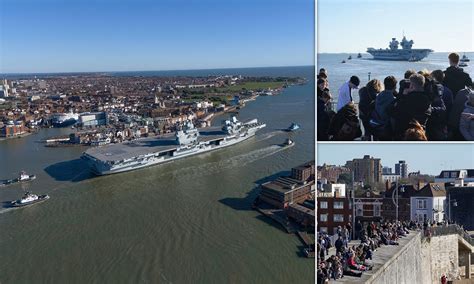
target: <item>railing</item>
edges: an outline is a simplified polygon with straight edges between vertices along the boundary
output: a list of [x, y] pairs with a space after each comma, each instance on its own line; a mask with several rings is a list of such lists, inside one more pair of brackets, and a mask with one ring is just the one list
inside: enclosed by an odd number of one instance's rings
[[450, 225], [445, 225], [434, 227], [429, 227], [423, 236], [426, 237], [440, 236], [444, 235], [457, 234], [461, 236], [465, 240], [469, 243], [474, 246], [474, 239], [465, 231], [458, 225], [454, 224]]

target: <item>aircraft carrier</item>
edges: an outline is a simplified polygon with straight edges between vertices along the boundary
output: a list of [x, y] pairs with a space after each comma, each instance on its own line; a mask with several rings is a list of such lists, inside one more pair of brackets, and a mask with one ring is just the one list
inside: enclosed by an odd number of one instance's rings
[[263, 123], [259, 123], [256, 119], [243, 123], [233, 117], [229, 120], [225, 120], [222, 127], [211, 127], [196, 129], [191, 121], [187, 121], [176, 131], [174, 135], [163, 136], [158, 138], [146, 138], [124, 143], [108, 145], [89, 149], [82, 154], [81, 158], [87, 161], [95, 175], [104, 175], [129, 171], [163, 163], [169, 161], [222, 148], [239, 143], [255, 135], [258, 130], [267, 126]]
[[[412, 49], [413, 40], [408, 41], [405, 36], [400, 43], [394, 37], [389, 44], [389, 48], [383, 49], [368, 48], [367, 52], [373, 56], [375, 60], [383, 60], [406, 61], [419, 61], [423, 59], [434, 51], [430, 49]], [[399, 44], [401, 45], [402, 49], [399, 49]]]

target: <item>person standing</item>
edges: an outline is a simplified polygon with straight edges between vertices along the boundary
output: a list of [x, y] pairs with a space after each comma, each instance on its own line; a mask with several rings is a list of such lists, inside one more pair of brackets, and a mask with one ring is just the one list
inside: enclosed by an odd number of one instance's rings
[[458, 92], [468, 86], [472, 86], [472, 80], [468, 73], [464, 72], [464, 70], [458, 66], [459, 62], [459, 54], [455, 53], [451, 53], [448, 57], [450, 66], [444, 72], [445, 76], [444, 81], [444, 85], [450, 89], [453, 93], [455, 99]]
[[415, 120], [424, 128], [426, 127], [426, 123], [431, 114], [431, 101], [424, 89], [425, 79], [421, 74], [415, 74], [410, 77], [410, 86], [406, 95], [400, 95], [394, 103], [390, 107], [387, 113], [391, 116], [393, 124], [392, 128], [395, 140], [401, 140], [412, 122]]
[[352, 93], [352, 89], [358, 89], [360, 82], [359, 78], [356, 76], [352, 76], [349, 81], [345, 83], [339, 88], [338, 95], [337, 111], [338, 111], [351, 102], [353, 102]]

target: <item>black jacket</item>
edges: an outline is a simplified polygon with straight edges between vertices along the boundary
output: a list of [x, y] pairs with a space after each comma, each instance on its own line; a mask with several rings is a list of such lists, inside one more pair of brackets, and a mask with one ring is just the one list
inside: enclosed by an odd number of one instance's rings
[[472, 80], [469, 75], [469, 74], [465, 72], [464, 72], [463, 68], [450, 66], [444, 71], [445, 77], [443, 84], [448, 87], [453, 93], [454, 97], [456, 97], [456, 95], [460, 90], [465, 88], [467, 86], [471, 86], [472, 84]]
[[388, 114], [390, 115], [392, 122], [392, 128], [394, 132], [395, 140], [401, 140], [403, 137], [405, 132], [409, 127], [409, 123], [413, 120], [417, 120], [425, 128], [427, 120], [431, 114], [431, 101], [426, 92], [420, 91], [418, 92], [412, 92], [406, 95], [401, 95], [395, 100], [393, 105], [388, 110]]
[[339, 110], [334, 116], [331, 120], [329, 128], [328, 133], [333, 138], [330, 140], [341, 141], [351, 141], [361, 136], [362, 132], [360, 126], [359, 119], [357, 115], [357, 111], [353, 103], [349, 103]]
[[375, 108], [375, 101], [377, 94], [377, 93], [369, 88], [365, 87], [364, 87], [359, 90], [359, 96], [360, 100], [359, 105], [359, 115], [362, 121], [363, 120], [369, 120], [372, 112]]

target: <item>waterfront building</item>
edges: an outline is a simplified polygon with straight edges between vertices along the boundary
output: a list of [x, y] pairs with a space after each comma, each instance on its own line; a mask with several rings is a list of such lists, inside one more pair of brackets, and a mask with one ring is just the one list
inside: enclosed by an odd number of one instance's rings
[[408, 176], [408, 165], [406, 162], [406, 161], [401, 160], [396, 164], [395, 165], [395, 174], [402, 176], [400, 177], [403, 178], [407, 178]]
[[428, 220], [438, 222], [442, 222], [445, 218], [445, 208], [446, 192], [445, 187], [443, 183], [428, 183], [422, 188], [414, 193], [410, 198], [410, 220], [415, 221], [423, 222]]
[[457, 170], [445, 170], [441, 171], [440, 175], [436, 177], [435, 178], [435, 182], [440, 183], [449, 183], [453, 184], [462, 179], [464, 183], [467, 183], [474, 182], [474, 169], [459, 169]]
[[311, 205], [307, 205], [311, 202], [314, 202], [314, 200], [306, 200], [306, 201], [300, 204], [296, 203], [291, 204], [286, 208], [286, 212], [287, 216], [291, 218], [296, 221], [296, 222], [305, 226], [309, 226], [314, 228], [315, 224], [315, 216], [314, 203], [312, 203], [312, 207], [311, 209]]
[[474, 216], [472, 207], [474, 203], [474, 186], [467, 186], [462, 183], [457, 186], [451, 186], [446, 188], [447, 196], [446, 202], [445, 204], [446, 218], [458, 224], [463, 226], [463, 228], [470, 231], [474, 230]]
[[[398, 185], [398, 220], [403, 221], [411, 221], [410, 211], [411, 212], [410, 208], [411, 198], [417, 190], [414, 185], [408, 184], [402, 184]], [[383, 199], [382, 210], [382, 215], [383, 219], [389, 221], [397, 219], [397, 213], [396, 207], [397, 197], [396, 184], [392, 183], [389, 188], [385, 191]]]
[[329, 234], [335, 234], [338, 226], [345, 226], [347, 223], [352, 222], [352, 209], [351, 204], [349, 198], [345, 196], [343, 197], [329, 197], [325, 195], [320, 195], [319, 190], [317, 200], [318, 204], [317, 217], [317, 228], [318, 232], [326, 232]]
[[17, 122], [13, 123], [9, 123], [1, 128], [0, 129], [0, 137], [8, 138], [18, 136], [26, 133], [27, 131], [26, 127], [25, 127], [23, 122]]
[[363, 159], [354, 159], [351, 161], [347, 161], [346, 166], [348, 168], [353, 172], [354, 182], [362, 182], [365, 184], [372, 184], [382, 182], [382, 169], [381, 160], [378, 158], [373, 158], [368, 155], [364, 155]]
[[306, 181], [310, 179], [314, 180], [315, 168], [315, 161], [311, 161], [309, 162], [304, 164], [293, 168], [291, 170], [291, 177], [299, 181]]
[[261, 192], [259, 196], [259, 199], [275, 207], [280, 208], [287, 208], [291, 204], [303, 202], [311, 197], [315, 189], [314, 182], [304, 182], [294, 179], [290, 177], [279, 177], [275, 180], [271, 181], [261, 184]]
[[355, 216], [355, 221], [357, 222], [359, 221], [364, 225], [371, 222], [379, 223], [382, 218], [382, 212], [383, 196], [373, 191], [368, 190], [362, 193], [357, 192], [354, 198]]

